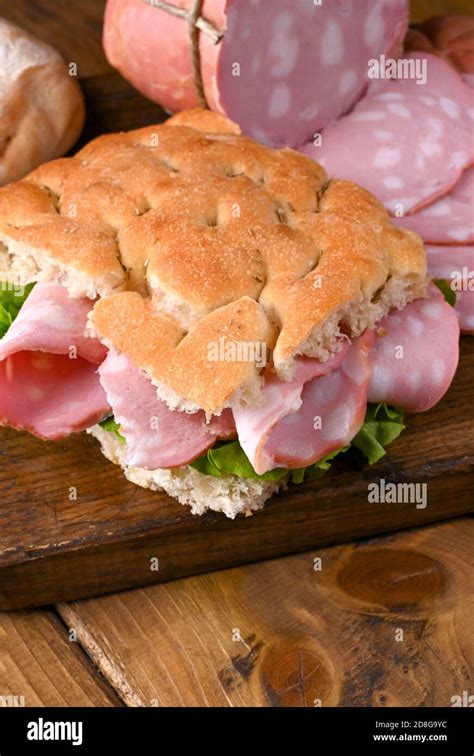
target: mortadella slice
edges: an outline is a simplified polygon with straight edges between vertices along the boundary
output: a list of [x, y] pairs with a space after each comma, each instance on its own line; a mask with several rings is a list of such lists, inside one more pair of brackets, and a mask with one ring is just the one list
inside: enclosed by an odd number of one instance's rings
[[417, 412], [428, 410], [440, 400], [449, 388], [457, 367], [459, 356], [459, 323], [455, 312], [435, 286], [431, 285], [429, 289], [429, 298], [416, 300], [408, 305], [401, 311], [394, 310], [378, 324], [376, 342], [371, 354], [372, 372], [368, 390], [368, 402], [384, 402], [398, 406], [408, 411]]
[[350, 442], [362, 425], [365, 416], [367, 400], [367, 387], [370, 376], [369, 352], [373, 344], [373, 332], [366, 332], [325, 364], [313, 360], [315, 373], [299, 376], [297, 371], [292, 381], [286, 383], [276, 377], [266, 382], [263, 388], [264, 402], [259, 408], [233, 409], [240, 444], [258, 474], [278, 467], [298, 468], [309, 465]]
[[38, 283], [33, 289], [12, 325], [0, 343], [0, 424], [28, 430], [44, 439], [59, 439], [74, 431], [80, 431], [97, 422], [108, 410], [108, 403], [97, 374], [97, 367], [105, 357], [107, 350], [96, 339], [85, 336], [86, 321], [93, 303], [89, 299], [71, 299], [65, 288], [55, 283]]
[[394, 222], [418, 233], [422, 238], [424, 242], [435, 244], [470, 244], [474, 242], [474, 167], [470, 167], [464, 172], [459, 180], [447, 194], [412, 215], [401, 218], [393, 218]]
[[456, 294], [455, 310], [458, 316], [461, 332], [465, 334], [474, 334], [474, 246], [439, 246], [427, 245], [426, 250], [429, 274], [436, 279], [445, 279], [450, 283]]
[[474, 73], [462, 73], [461, 75], [463, 79], [463, 80], [470, 88], [474, 88]]
[[392, 214], [407, 216], [445, 194], [455, 185], [464, 170], [474, 163], [474, 142], [472, 135], [474, 124], [474, 91], [466, 85], [459, 74], [443, 60], [429, 54], [413, 53], [406, 59], [421, 67], [426, 62], [426, 83], [417, 84], [417, 80], [412, 78], [374, 80], [366, 94], [349, 114], [323, 130], [320, 147], [310, 144], [300, 150], [324, 166], [329, 174], [354, 181], [367, 189], [380, 199]]
[[166, 403], [157, 397], [156, 389], [148, 378], [140, 372], [126, 356], [111, 349], [99, 369], [100, 381], [106, 393], [114, 414], [114, 418], [120, 425], [120, 431], [127, 441], [124, 461], [128, 465], [151, 470], [166, 467], [178, 467], [193, 461], [214, 444], [218, 438], [227, 438], [233, 435], [235, 428], [231, 411], [226, 409], [220, 416], [214, 416], [208, 424], [203, 410], [192, 414], [180, 411], [170, 410]]

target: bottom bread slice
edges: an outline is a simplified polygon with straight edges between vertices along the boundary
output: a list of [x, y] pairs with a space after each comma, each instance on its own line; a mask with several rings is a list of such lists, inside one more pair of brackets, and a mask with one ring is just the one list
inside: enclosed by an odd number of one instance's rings
[[250, 515], [263, 507], [266, 501], [277, 491], [287, 486], [287, 478], [277, 481], [260, 481], [228, 475], [220, 478], [203, 474], [188, 465], [179, 468], [147, 470], [142, 468], [129, 466], [124, 463], [124, 447], [113, 433], [104, 429], [99, 425], [95, 425], [86, 431], [99, 441], [105, 457], [122, 468], [127, 479], [136, 485], [153, 490], [162, 491], [175, 498], [182, 504], [190, 507], [193, 514], [201, 515], [210, 510], [221, 512], [233, 519], [238, 514]]

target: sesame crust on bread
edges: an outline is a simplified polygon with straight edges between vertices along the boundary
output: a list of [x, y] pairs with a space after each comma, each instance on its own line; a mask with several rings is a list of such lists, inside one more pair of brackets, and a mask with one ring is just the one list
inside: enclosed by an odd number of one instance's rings
[[199, 406], [211, 414], [237, 404], [257, 401], [264, 367], [255, 362], [209, 361], [208, 348], [214, 341], [265, 342], [269, 363], [285, 380], [292, 375], [295, 357], [302, 354], [325, 360], [340, 347], [344, 335], [357, 336], [388, 312], [426, 294], [426, 261], [422, 243], [417, 234], [393, 226], [383, 206], [368, 192], [347, 180], [328, 180], [322, 166], [290, 149], [273, 150], [239, 134], [238, 127], [223, 116], [198, 109], [176, 115], [163, 124], [97, 138], [72, 157], [45, 164], [17, 184], [0, 190], [0, 237], [13, 269], [26, 271], [31, 278], [60, 280], [74, 296], [100, 296], [90, 318], [90, 328], [105, 344], [126, 354], [157, 385], [158, 395], [174, 408], [192, 411]]

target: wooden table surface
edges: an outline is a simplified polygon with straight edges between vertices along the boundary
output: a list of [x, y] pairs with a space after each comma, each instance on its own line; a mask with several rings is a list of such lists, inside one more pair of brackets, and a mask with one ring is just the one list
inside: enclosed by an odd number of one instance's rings
[[[474, 609], [473, 519], [463, 518], [427, 527], [180, 580], [148, 588], [40, 609], [0, 614], [0, 696], [16, 695], [23, 705], [111, 706], [210, 705], [238, 706], [345, 705], [405, 706], [450, 705], [451, 697], [472, 689]], [[55, 45], [67, 59], [76, 61], [90, 110], [83, 140], [96, 131], [98, 122], [103, 130], [127, 128], [163, 119], [162, 111], [131, 90], [125, 90], [100, 50], [101, 1], [63, 3], [59, 0], [43, 0], [37, 4], [0, 0], [0, 16], [8, 17]], [[446, 2], [414, 2], [415, 19], [450, 8], [459, 11], [470, 9], [470, 1]], [[140, 122], [129, 122], [133, 110]]]

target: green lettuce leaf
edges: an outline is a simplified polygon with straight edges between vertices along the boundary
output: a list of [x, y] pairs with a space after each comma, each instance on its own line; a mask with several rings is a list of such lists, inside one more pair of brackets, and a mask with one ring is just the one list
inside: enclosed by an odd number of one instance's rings
[[34, 285], [33, 283], [27, 285], [23, 287], [21, 293], [16, 292], [10, 288], [4, 290], [3, 288], [8, 283], [4, 281], [0, 281], [0, 339], [4, 336], [17, 316], [21, 308], [32, 289]]
[[286, 468], [278, 468], [258, 476], [237, 440], [229, 442], [217, 444], [196, 460], [190, 465], [200, 472], [217, 477], [222, 477], [226, 474], [232, 474], [239, 477], [260, 480], [279, 480], [289, 473]]
[[120, 424], [116, 422], [113, 416], [109, 416], [100, 422], [99, 425], [106, 430], [112, 433], [114, 433], [121, 444], [125, 444], [126, 440], [120, 432]]
[[452, 287], [449, 281], [445, 279], [436, 279], [432, 281], [442, 293], [446, 301], [453, 307], [455, 306], [457, 297], [456, 292]]
[[339, 454], [347, 450], [349, 446], [344, 447], [333, 452], [311, 465], [306, 467], [290, 470], [286, 468], [277, 468], [261, 475], [257, 474], [238, 441], [219, 443], [189, 465], [202, 473], [218, 477], [222, 477], [228, 473], [239, 477], [257, 480], [269, 480], [278, 481], [290, 474], [292, 482], [297, 484], [307, 480], [311, 480], [322, 476], [331, 466], [330, 460]]
[[370, 464], [374, 464], [382, 457], [386, 454], [385, 447], [394, 441], [406, 427], [403, 423], [404, 415], [403, 411], [397, 408], [387, 406], [384, 402], [377, 405], [373, 404], [368, 405], [363, 426], [350, 444], [363, 452]]

